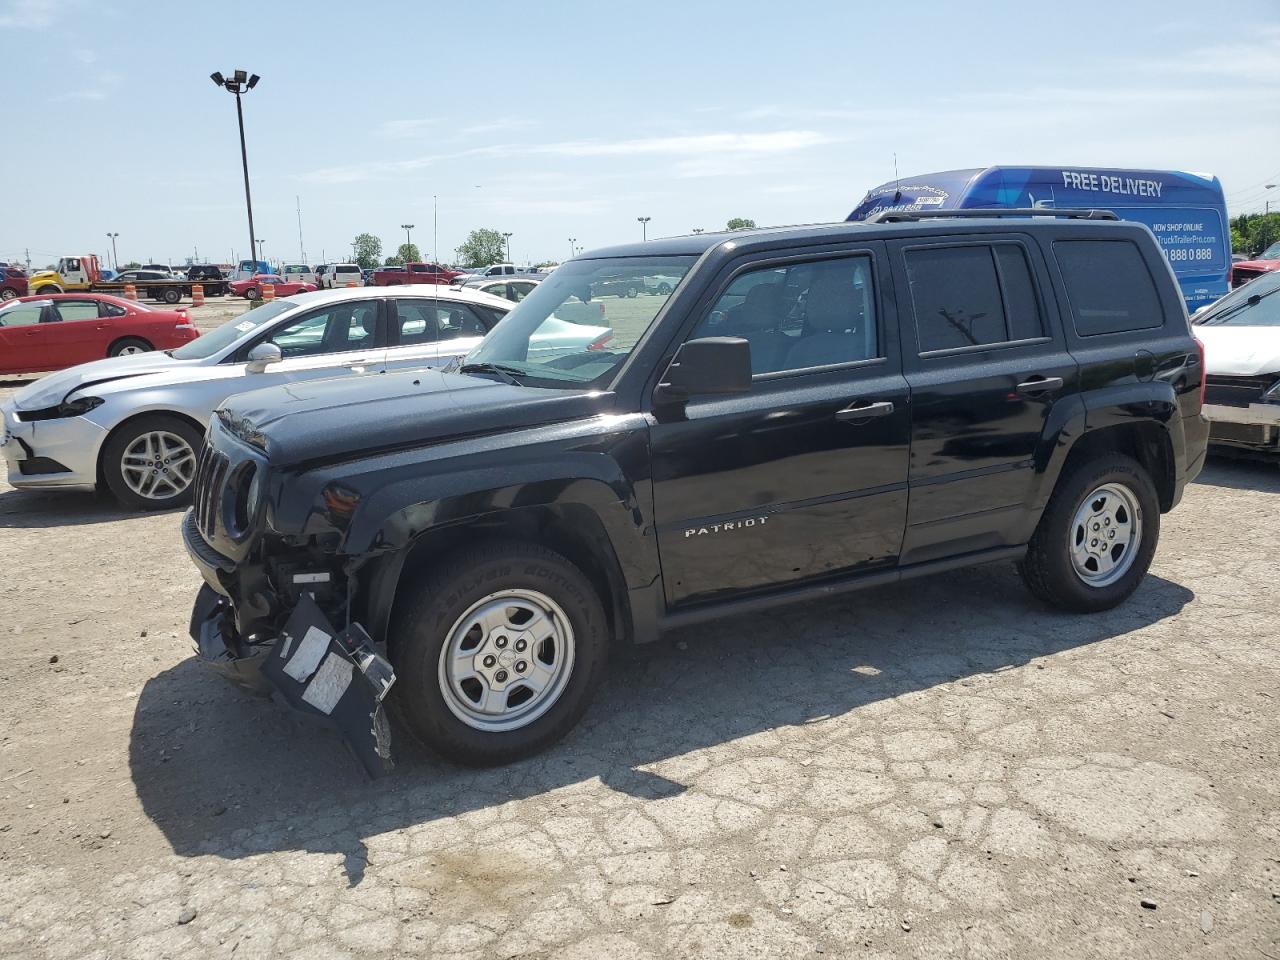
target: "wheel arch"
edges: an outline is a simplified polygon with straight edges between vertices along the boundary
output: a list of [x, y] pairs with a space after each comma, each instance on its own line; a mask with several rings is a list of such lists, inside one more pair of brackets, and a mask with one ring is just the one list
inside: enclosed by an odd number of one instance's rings
[[122, 334], [111, 341], [108, 346], [106, 355], [111, 356], [111, 351], [125, 341], [135, 340], [146, 344], [149, 350], [154, 351], [156, 348], [154, 343], [148, 337], [136, 334]]
[[188, 414], [170, 409], [148, 409], [138, 411], [116, 424], [106, 433], [99, 445], [96, 457], [96, 482], [101, 487], [106, 483], [104, 457], [111, 441], [115, 437], [131, 424], [144, 417], [162, 415], [170, 416], [188, 424], [198, 433], [203, 433], [207, 426]]
[[1153, 420], [1132, 420], [1127, 422], [1114, 423], [1087, 431], [1070, 449], [1059, 476], [1066, 477], [1080, 465], [1107, 453], [1119, 453], [1132, 457], [1146, 470], [1155, 486], [1162, 514], [1173, 507], [1176, 484], [1176, 466], [1173, 445], [1168, 429], [1162, 424]]
[[484, 541], [523, 540], [555, 550], [576, 566], [595, 587], [606, 612], [614, 644], [630, 644], [634, 638], [633, 620], [627, 585], [617, 551], [603, 521], [590, 505], [579, 503], [545, 503], [474, 516], [425, 530], [402, 549], [382, 554], [362, 570], [364, 609], [360, 611], [374, 639], [390, 643], [389, 626], [400, 607], [411, 599], [411, 585], [431, 566], [447, 562], [449, 556], [460, 548]]

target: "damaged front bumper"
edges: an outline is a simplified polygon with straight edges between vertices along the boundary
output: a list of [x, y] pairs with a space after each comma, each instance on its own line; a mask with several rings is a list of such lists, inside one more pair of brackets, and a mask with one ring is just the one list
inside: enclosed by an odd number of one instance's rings
[[280, 694], [291, 707], [336, 729], [372, 778], [391, 771], [390, 729], [383, 702], [395, 680], [393, 669], [361, 626], [356, 623], [337, 631], [309, 594], [303, 594], [278, 636], [244, 638], [237, 633], [231, 601], [206, 583], [197, 596], [189, 627], [199, 660], [241, 687], [258, 692]]

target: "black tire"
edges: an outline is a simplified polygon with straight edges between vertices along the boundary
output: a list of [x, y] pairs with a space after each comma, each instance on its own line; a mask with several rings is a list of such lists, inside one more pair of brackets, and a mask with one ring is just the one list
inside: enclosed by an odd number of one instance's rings
[[116, 357], [135, 352], [150, 352], [154, 350], [154, 345], [143, 339], [135, 337], [125, 337], [112, 343], [108, 349], [107, 357]]
[[244, 296], [245, 299], [250, 301], [258, 299], [260, 295], [260, 291], [255, 285], [246, 289]]
[[177, 304], [182, 298], [182, 291], [177, 288], [166, 288], [161, 295], [164, 302], [169, 305]]
[[[494, 766], [523, 758], [552, 745], [571, 730], [584, 713], [604, 676], [610, 637], [603, 607], [593, 586], [578, 568], [553, 550], [522, 541], [495, 541], [462, 549], [426, 573], [412, 588], [413, 599], [399, 610], [392, 625], [389, 647], [397, 678], [390, 695], [391, 707], [404, 729], [419, 743], [452, 761], [467, 766]], [[571, 625], [574, 637], [574, 661], [565, 687], [544, 713], [516, 730], [494, 732], [477, 729], [462, 721], [447, 705], [439, 677], [441, 653], [456, 622], [478, 601], [501, 590], [538, 591], [558, 604]]]
[[635, 285], [629, 285], [626, 290], [626, 296], [629, 298], [634, 298], [638, 296], [639, 290]]
[[18, 296], [17, 290], [7, 287], [0, 290], [0, 300], [7, 301], [14, 299]]
[[194, 457], [198, 456], [203, 440], [202, 433], [188, 421], [170, 414], [157, 413], [143, 415], [128, 421], [111, 434], [103, 447], [100, 464], [101, 472], [110, 491], [124, 507], [136, 510], [165, 510], [186, 506], [190, 501], [192, 492], [190, 483], [176, 496], [157, 498], [142, 496], [133, 490], [125, 479], [121, 467], [122, 458], [125, 452], [136, 440], [151, 432], [167, 432], [182, 438], [191, 449], [193, 456], [190, 473], [194, 478]]
[[[1115, 453], [1108, 453], [1081, 464], [1060, 479], [1028, 546], [1027, 554], [1019, 564], [1019, 571], [1031, 594], [1048, 604], [1074, 612], [1097, 612], [1113, 608], [1128, 598], [1146, 575], [1158, 543], [1160, 526], [1160, 508], [1154, 484], [1146, 469], [1131, 457]], [[1099, 586], [1088, 583], [1077, 572], [1072, 560], [1072, 545], [1075, 515], [1087, 499], [1107, 483], [1126, 487], [1136, 498], [1141, 515], [1136, 526], [1142, 533], [1128, 569], [1114, 582]]]
[[672, 292], [672, 288], [670, 284], [665, 282], [658, 285], [658, 295], [668, 295]]
[[51, 285], [47, 285], [34, 292], [38, 295], [48, 295], [57, 294], [63, 292], [59, 287]]

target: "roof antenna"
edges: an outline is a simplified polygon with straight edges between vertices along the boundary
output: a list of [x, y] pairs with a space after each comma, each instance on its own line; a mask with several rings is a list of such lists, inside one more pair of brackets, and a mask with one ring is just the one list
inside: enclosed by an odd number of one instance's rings
[[893, 154], [894, 169], [895, 177], [895, 191], [894, 202], [895, 204], [899, 202], [901, 198], [901, 192], [899, 184], [899, 179], [897, 155], [895, 150]]

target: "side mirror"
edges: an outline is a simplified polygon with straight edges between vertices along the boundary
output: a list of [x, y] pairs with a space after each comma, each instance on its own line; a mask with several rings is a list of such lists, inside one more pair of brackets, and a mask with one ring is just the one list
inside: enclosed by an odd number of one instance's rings
[[248, 361], [246, 369], [248, 373], [264, 373], [270, 364], [277, 363], [282, 360], [282, 352], [279, 346], [269, 341], [260, 343], [251, 349], [248, 355]]
[[752, 372], [749, 341], [736, 337], [706, 337], [687, 341], [680, 347], [655, 391], [655, 400], [662, 402], [680, 402], [695, 394], [725, 395], [750, 392]]

